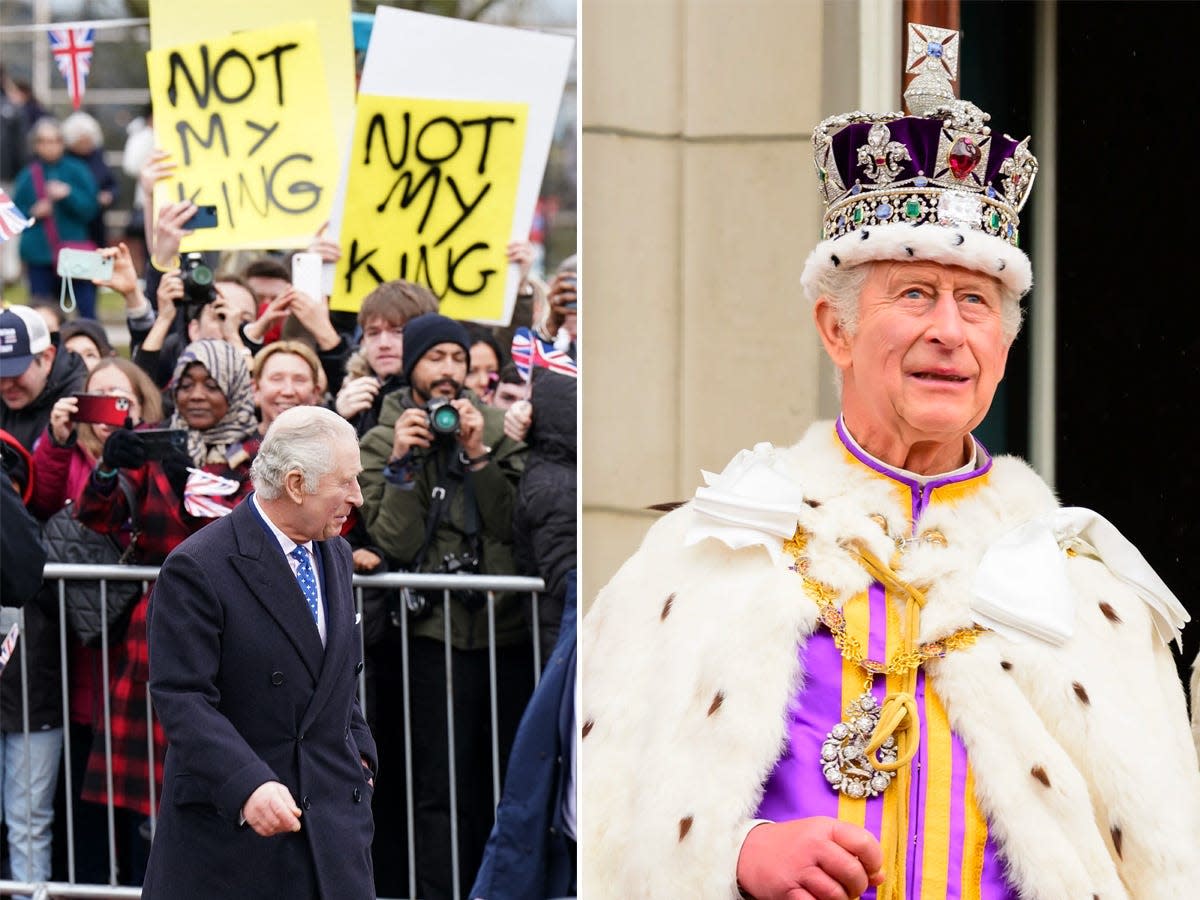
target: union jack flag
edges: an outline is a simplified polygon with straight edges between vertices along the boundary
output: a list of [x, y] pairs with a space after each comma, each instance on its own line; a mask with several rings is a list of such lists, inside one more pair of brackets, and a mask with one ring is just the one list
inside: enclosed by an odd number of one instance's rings
[[16, 236], [34, 222], [34, 219], [26, 217], [4, 191], [0, 188], [0, 244]]
[[95, 28], [64, 28], [48, 30], [49, 38], [56, 66], [67, 82], [74, 108], [79, 110], [85, 89], [93, 52]]
[[239, 482], [197, 469], [188, 467], [189, 476], [185, 485], [184, 504], [186, 511], [190, 514], [197, 517], [219, 518], [230, 514], [233, 508], [228, 502], [215, 499], [217, 497], [227, 497], [238, 490]]
[[511, 353], [514, 364], [524, 379], [530, 380], [532, 367], [543, 367], [559, 373], [574, 377], [578, 376], [577, 365], [568, 354], [535, 337], [527, 327], [520, 327], [514, 332]]
[[10, 659], [15, 648], [19, 633], [19, 623], [15, 621], [0, 646], [0, 671], [3, 671]]

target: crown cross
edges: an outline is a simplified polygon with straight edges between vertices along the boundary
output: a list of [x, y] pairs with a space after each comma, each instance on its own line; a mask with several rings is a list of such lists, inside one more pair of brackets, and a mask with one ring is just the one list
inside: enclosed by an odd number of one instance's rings
[[858, 163], [864, 167], [864, 174], [878, 185], [887, 184], [895, 180], [900, 171], [900, 162], [911, 161], [911, 157], [906, 146], [900, 142], [891, 140], [891, 131], [885, 124], [877, 123], [870, 128], [867, 143], [857, 149]]
[[904, 100], [908, 113], [916, 115], [928, 115], [939, 105], [956, 100], [956, 92], [952, 84], [958, 77], [959, 35], [957, 31], [909, 22], [906, 73], [916, 76], [904, 91]]
[[910, 23], [908, 31], [908, 52], [906, 66], [906, 71], [912, 74], [939, 74], [947, 80], [953, 81], [958, 79], [958, 64], [959, 32], [932, 26]]

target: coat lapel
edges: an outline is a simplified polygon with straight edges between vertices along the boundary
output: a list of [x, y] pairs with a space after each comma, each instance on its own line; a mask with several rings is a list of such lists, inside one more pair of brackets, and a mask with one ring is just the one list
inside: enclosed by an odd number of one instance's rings
[[324, 650], [324, 663], [315, 691], [302, 720], [301, 730], [306, 730], [326, 704], [343, 668], [355, 634], [352, 577], [348, 554], [335, 553], [334, 543], [342, 539], [336, 537], [329, 541], [314, 542], [314, 548], [319, 548], [324, 576], [324, 590], [326, 613], [326, 642]]
[[323, 668], [323, 649], [310, 612], [299, 585], [278, 544], [264, 528], [250, 502], [246, 499], [230, 514], [240, 553], [229, 556], [230, 562], [250, 591], [290, 640], [314, 679], [318, 679]]

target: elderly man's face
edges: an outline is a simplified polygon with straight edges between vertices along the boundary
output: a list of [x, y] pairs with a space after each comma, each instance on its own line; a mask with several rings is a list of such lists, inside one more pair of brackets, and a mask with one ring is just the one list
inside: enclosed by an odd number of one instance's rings
[[338, 441], [333, 450], [333, 465], [330, 471], [321, 476], [315, 494], [303, 494], [299, 510], [296, 515], [297, 527], [306, 540], [326, 540], [339, 535], [350, 514], [364, 502], [358, 483], [358, 476], [362, 471], [358, 443], [350, 437]]
[[874, 434], [906, 444], [958, 442], [985, 417], [1005, 368], [1009, 344], [1003, 332], [1000, 284], [990, 276], [960, 267], [918, 262], [882, 262], [873, 264], [860, 294], [858, 324], [853, 336], [840, 328], [828, 328], [828, 304], [824, 315], [819, 301], [817, 316], [827, 348], [843, 374], [843, 410], [860, 440]]

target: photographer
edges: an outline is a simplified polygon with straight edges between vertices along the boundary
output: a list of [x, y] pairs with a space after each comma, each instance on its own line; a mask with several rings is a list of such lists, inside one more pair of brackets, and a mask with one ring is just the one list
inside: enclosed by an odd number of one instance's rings
[[[504, 436], [502, 412], [484, 406], [463, 384], [467, 376], [470, 339], [462, 325], [441, 315], [425, 314], [407, 322], [403, 337], [404, 375], [410, 385], [386, 396], [378, 425], [362, 438], [362, 486], [367, 529], [395, 567], [434, 572], [514, 573], [511, 526], [515, 488], [524, 460], [524, 445]], [[437, 591], [411, 598], [409, 663], [419, 896], [435, 898], [451, 896], [449, 803], [443, 593]], [[460, 880], [470, 883], [492, 824], [489, 691], [488, 618], [482, 595], [452, 591], [449, 608], [452, 651], [460, 863]], [[500, 594], [495, 609], [499, 742], [503, 765], [532, 682], [530, 636], [517, 597]], [[403, 748], [403, 734], [392, 734], [403, 720], [398, 687], [401, 677], [396, 665], [399, 628], [392, 628], [377, 650], [381, 757], [387, 745]], [[403, 810], [402, 784], [396, 783], [395, 809]], [[391, 834], [387, 820], [376, 822], [383, 841]], [[375, 806], [380, 813], [390, 805], [386, 797], [377, 795]], [[405, 613], [397, 606], [394, 621]]]

